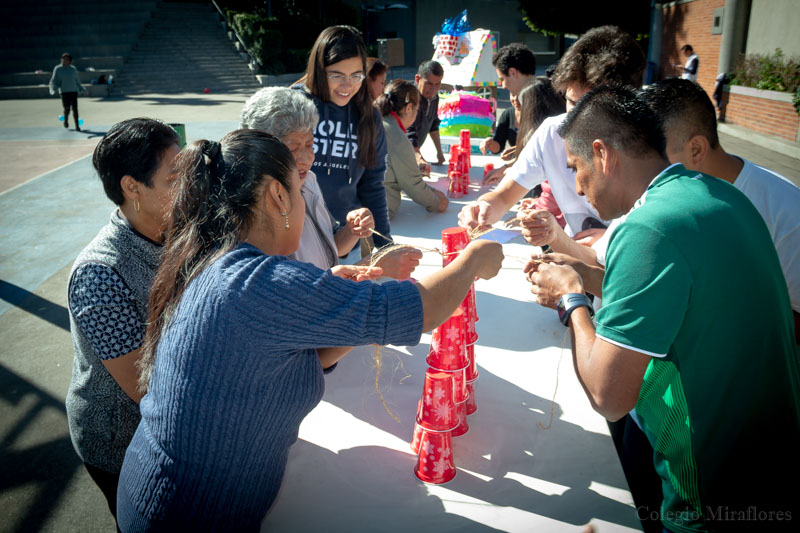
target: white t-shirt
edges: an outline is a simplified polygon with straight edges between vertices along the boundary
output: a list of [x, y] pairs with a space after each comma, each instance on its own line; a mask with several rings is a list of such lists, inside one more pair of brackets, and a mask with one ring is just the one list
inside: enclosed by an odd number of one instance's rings
[[325, 271], [338, 263], [338, 251], [333, 237], [335, 221], [326, 206], [314, 172], [309, 171], [301, 190], [306, 206], [306, 215], [298, 249], [293, 255], [297, 261], [310, 263]]
[[523, 149], [518, 159], [505, 175], [504, 180], [512, 180], [527, 189], [531, 189], [545, 180], [549, 181], [552, 193], [564, 216], [566, 223], [565, 230], [570, 237], [583, 230], [584, 219], [590, 217], [601, 220], [598, 214], [585, 198], [576, 193], [575, 172], [567, 167], [565, 146], [563, 138], [556, 131], [568, 114], [564, 114], [547, 118], [536, 130]]
[[745, 164], [733, 185], [744, 193], [751, 201], [764, 219], [776, 248], [783, 273], [786, 280], [793, 310], [800, 312], [800, 188], [782, 176], [770, 170], [750, 162], [740, 157]]
[[699, 67], [699, 57], [694, 53], [688, 57], [684, 67], [684, 71], [680, 78], [696, 82], [698, 76], [697, 72]]

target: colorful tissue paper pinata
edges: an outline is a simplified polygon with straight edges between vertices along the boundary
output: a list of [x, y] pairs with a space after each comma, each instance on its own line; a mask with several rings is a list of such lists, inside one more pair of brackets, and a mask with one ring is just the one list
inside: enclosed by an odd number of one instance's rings
[[459, 136], [461, 130], [468, 129], [472, 137], [490, 137], [494, 117], [491, 110], [491, 103], [487, 100], [478, 96], [474, 93], [462, 91], [457, 91], [446, 95], [440, 95], [439, 101], [438, 114], [440, 121], [439, 129], [440, 135], [449, 136]]

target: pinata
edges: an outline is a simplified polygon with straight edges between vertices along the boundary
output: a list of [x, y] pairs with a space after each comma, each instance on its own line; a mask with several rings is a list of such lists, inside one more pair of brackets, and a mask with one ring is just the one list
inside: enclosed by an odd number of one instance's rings
[[494, 118], [491, 106], [491, 102], [472, 92], [459, 91], [444, 95], [440, 95], [439, 99], [438, 116], [440, 120], [439, 131], [442, 136], [459, 136], [461, 130], [468, 129], [472, 137], [490, 137]]

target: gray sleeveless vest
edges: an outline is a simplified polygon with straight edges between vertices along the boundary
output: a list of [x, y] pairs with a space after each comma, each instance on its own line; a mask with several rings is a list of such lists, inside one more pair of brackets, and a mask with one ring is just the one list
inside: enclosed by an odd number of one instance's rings
[[[66, 406], [71, 438], [77, 453], [85, 463], [112, 473], [120, 473], [125, 453], [140, 420], [139, 407], [120, 387], [95, 353], [87, 337], [81, 329], [70, 308], [70, 323], [75, 355], [72, 376], [66, 399]], [[137, 233], [116, 209], [110, 221], [77, 257], [70, 274], [69, 290], [71, 294], [74, 274], [79, 265], [90, 263], [101, 263], [111, 268], [122, 278], [134, 295], [137, 312], [142, 323], [146, 324], [149, 291], [161, 257], [161, 247]]]

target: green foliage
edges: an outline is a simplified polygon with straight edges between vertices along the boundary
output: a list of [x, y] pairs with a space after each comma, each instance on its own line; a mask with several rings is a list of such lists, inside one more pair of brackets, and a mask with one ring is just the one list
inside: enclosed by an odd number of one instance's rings
[[767, 55], [753, 54], [741, 57], [735, 66], [733, 75], [731, 79], [731, 85], [738, 85], [760, 89], [794, 93], [796, 99], [798, 89], [800, 85], [800, 59], [796, 57], [786, 58], [781, 49], [777, 48], [774, 54]]
[[303, 72], [306, 68], [309, 52], [320, 32], [326, 27], [339, 24], [360, 25], [360, 11], [341, 0], [279, 0], [254, 2], [241, 0], [223, 0], [218, 2], [225, 12], [230, 23], [261, 67], [262, 72], [272, 74], [282, 74], [288, 72]]
[[582, 34], [594, 27], [610, 24], [618, 26], [639, 40], [646, 37], [650, 29], [650, 2], [639, 0], [617, 0], [613, 2], [598, 2], [594, 0], [574, 0], [570, 2], [543, 2], [539, 0], [518, 0], [525, 24], [533, 31], [539, 32], [552, 36], [558, 36], [564, 34]]

